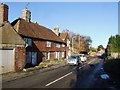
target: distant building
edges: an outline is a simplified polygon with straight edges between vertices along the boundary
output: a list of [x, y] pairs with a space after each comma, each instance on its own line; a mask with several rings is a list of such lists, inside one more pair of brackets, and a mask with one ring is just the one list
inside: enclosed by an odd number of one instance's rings
[[69, 36], [67, 32], [63, 33], [60, 33], [60, 36], [59, 36], [66, 44], [65, 49], [66, 53], [66, 57], [67, 59], [70, 55], [71, 56], [70, 44], [70, 40]]

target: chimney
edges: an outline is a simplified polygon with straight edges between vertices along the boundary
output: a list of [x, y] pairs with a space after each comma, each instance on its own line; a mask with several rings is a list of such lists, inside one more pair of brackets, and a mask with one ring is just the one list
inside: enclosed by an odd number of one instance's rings
[[23, 9], [22, 12], [22, 18], [28, 22], [30, 22], [31, 18], [31, 14], [30, 10], [26, 8], [27, 9]]
[[53, 31], [58, 37], [59, 35], [59, 29], [58, 25], [54, 27], [54, 31]]
[[3, 22], [8, 21], [8, 9], [9, 9], [7, 5], [2, 3], [0, 5], [0, 24], [3, 24]]

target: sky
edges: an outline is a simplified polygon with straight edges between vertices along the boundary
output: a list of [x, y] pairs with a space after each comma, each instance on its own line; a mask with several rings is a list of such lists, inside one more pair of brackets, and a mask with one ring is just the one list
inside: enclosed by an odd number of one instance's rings
[[[92, 47], [98, 48], [97, 47], [100, 45], [104, 45], [102, 46], [106, 47], [108, 40], [111, 35], [115, 35], [118, 34], [118, 3], [116, 2], [30, 2], [28, 6], [27, 7], [31, 12], [31, 20], [32, 22], [37, 21], [39, 24], [44, 26], [53, 30], [53, 29], [57, 24], [59, 27], [61, 33], [64, 29], [68, 29], [68, 30], [78, 34], [86, 36], [90, 36], [92, 40]], [[26, 6], [28, 2], [5, 2], [9, 7], [9, 21], [11, 22], [18, 18], [18, 17], [22, 17], [22, 8], [23, 10]]]

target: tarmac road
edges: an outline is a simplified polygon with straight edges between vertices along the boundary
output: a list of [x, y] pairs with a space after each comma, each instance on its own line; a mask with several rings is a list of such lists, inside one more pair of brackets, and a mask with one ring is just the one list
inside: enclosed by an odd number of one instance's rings
[[88, 63], [82, 66], [78, 67], [79, 66], [74, 66], [66, 65], [62, 67], [52, 70], [41, 73], [40, 72], [34, 73], [34, 74], [27, 77], [22, 78], [14, 80], [7, 82], [3, 82], [3, 87], [1, 88], [110, 88], [114, 89], [116, 88], [113, 83], [108, 83], [111, 81], [106, 80], [108, 81], [103, 80], [100, 78], [100, 74], [104, 73], [102, 69], [103, 65], [103, 64], [102, 60], [97, 60], [96, 62], [96, 58], [92, 58]]

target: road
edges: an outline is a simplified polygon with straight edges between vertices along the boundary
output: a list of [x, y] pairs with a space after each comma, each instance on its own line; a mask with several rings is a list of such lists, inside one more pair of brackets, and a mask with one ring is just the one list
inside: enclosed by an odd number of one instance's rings
[[98, 79], [100, 78], [97, 77], [98, 71], [99, 73], [101, 69], [103, 64], [101, 60], [97, 60], [97, 62], [95, 58], [94, 58], [92, 59], [88, 63], [84, 65], [79, 67], [77, 66], [72, 66], [68, 65], [61, 67], [60, 68], [41, 73], [39, 72], [36, 73], [30, 76], [19, 79], [13, 81], [5, 82], [3, 84], [3, 88], [97, 88], [104, 87], [102, 88], [106, 87], [105, 83], [104, 83]]

